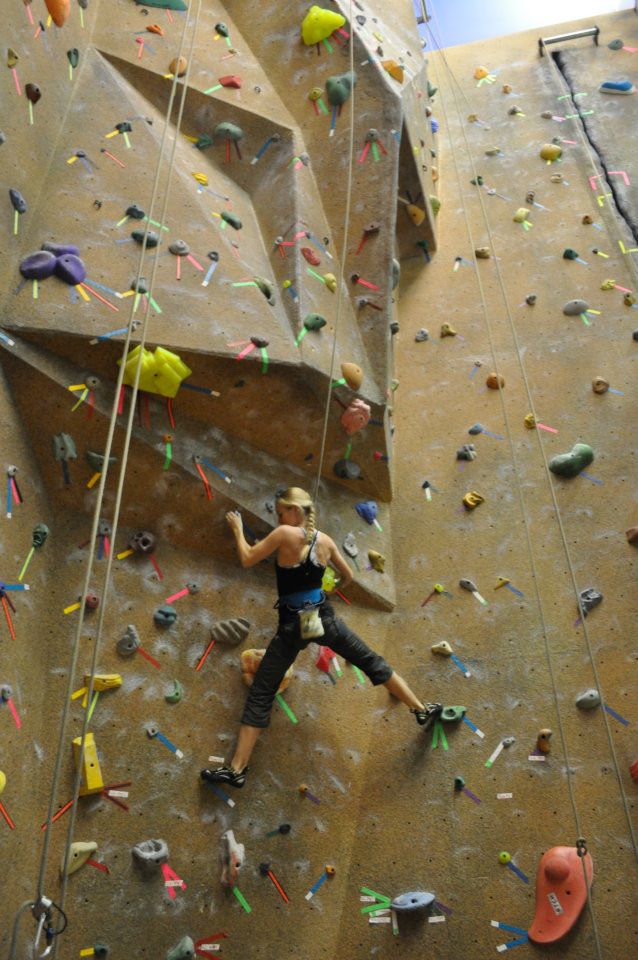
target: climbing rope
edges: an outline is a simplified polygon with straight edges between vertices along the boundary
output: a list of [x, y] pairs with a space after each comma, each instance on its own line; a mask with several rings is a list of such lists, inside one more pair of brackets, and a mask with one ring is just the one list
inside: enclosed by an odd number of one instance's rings
[[[581, 833], [579, 816], [574, 794], [571, 770], [566, 741], [558, 700], [558, 689], [547, 634], [547, 628], [537, 575], [527, 514], [523, 497], [513, 439], [502, 392], [499, 388], [500, 401], [516, 478], [515, 482], [525, 529], [526, 541], [542, 632], [564, 759], [569, 796], [577, 832]], [[537, 432], [537, 441], [543, 462], [546, 480], [552, 501], [575, 595], [578, 597], [577, 583], [562, 519], [547, 463], [545, 452]], [[530, 406], [535, 416], [534, 405], [510, 306], [497, 257], [495, 263], [498, 281], [506, 311], [520, 369]], [[603, 709], [602, 715], [635, 855], [638, 859], [638, 851], [618, 763], [607, 717]], [[428, 28], [451, 80], [451, 88], [473, 176], [476, 180], [476, 173], [469, 143], [464, 130], [459, 102], [454, 90], [460, 88], [445, 56], [428, 24]], [[486, 299], [480, 273], [476, 271], [477, 281], [493, 362], [498, 376], [498, 369]], [[583, 616], [583, 633], [593, 674], [603, 703], [604, 698], [586, 624]], [[589, 907], [595, 937], [598, 956], [602, 958], [599, 934], [583, 860], [583, 867]], [[496, 252], [493, 235], [483, 198], [479, 191], [479, 200], [484, 221], [492, 249]], [[460, 196], [464, 196], [456, 156], [453, 150], [453, 159]], [[470, 244], [474, 248], [472, 233], [467, 212], [463, 206], [464, 218]], [[447, 109], [442, 95], [441, 101], [448, 128]], [[435, 12], [434, 19], [439, 29]]]
[[[332, 396], [332, 386], [336, 361], [337, 341], [342, 308], [345, 262], [347, 255], [347, 242], [349, 238], [351, 207], [354, 153], [354, 122], [356, 98], [355, 88], [353, 83], [351, 96], [348, 153], [348, 169], [341, 255], [338, 277], [336, 311], [327, 393], [317, 473], [313, 495], [314, 503], [318, 504], [319, 489], [324, 460]], [[349, 1], [349, 20], [351, 36], [349, 46], [349, 69], [354, 74], [354, 51], [355, 39], [353, 11], [353, 0]]]
[[[85, 616], [85, 607], [82, 603], [70, 662], [67, 689], [63, 707], [39, 871], [36, 902], [42, 899], [48, 859], [53, 811], [58, 791], [70, 704]], [[98, 488], [91, 532], [82, 598], [88, 594], [95, 559], [99, 522], [103, 504], [110, 457], [117, 418], [118, 402], [125, 371], [124, 361], [129, 351], [135, 306], [133, 297], [115, 392], [104, 455], [104, 465]], [[112, 541], [116, 539], [123, 489], [126, 473], [135, 406], [138, 390], [144, 346], [147, 340], [151, 299], [158, 267], [159, 253], [159, 247], [155, 253], [148, 297], [149, 303], [142, 322], [138, 357], [126, 431], [112, 525]], [[172, 81], [164, 128], [160, 145], [147, 222], [140, 254], [135, 287], [141, 276], [154, 207], [158, 196], [165, 149], [174, 102], [178, 87], [178, 79], [175, 74]], [[67, 870], [76, 817], [83, 762], [85, 737], [88, 729], [89, 713], [87, 708], [81, 732], [81, 744], [74, 781], [71, 811], [64, 856], [60, 908], [63, 912], [67, 885]], [[197, 1], [197, 13], [192, 24], [192, 39], [186, 74], [184, 78], [173, 145], [166, 171], [166, 181], [163, 207], [159, 222], [164, 222], [167, 211], [178, 136], [181, 124], [196, 34], [201, 14], [201, 0]], [[114, 551], [109, 551], [104, 580], [103, 598], [94, 644], [88, 688], [88, 702], [92, 699], [99, 650], [104, 624]], [[178, 57], [182, 55], [190, 22], [188, 13], [184, 18], [184, 26], [181, 34]]]

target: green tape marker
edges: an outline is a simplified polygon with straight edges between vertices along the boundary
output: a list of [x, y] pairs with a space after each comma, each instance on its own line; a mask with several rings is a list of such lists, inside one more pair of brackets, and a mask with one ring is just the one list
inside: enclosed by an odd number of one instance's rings
[[251, 913], [252, 909], [245, 899], [241, 892], [237, 887], [233, 887], [232, 891], [246, 913]]
[[353, 664], [353, 669], [357, 678], [361, 684], [361, 685], [365, 685], [365, 678], [362, 672], [358, 667]]
[[262, 347], [260, 350], [262, 357], [262, 374], [267, 374], [269, 360], [266, 348]]
[[87, 722], [90, 723], [99, 695], [99, 691], [95, 691], [93, 697], [92, 702], [89, 709]]
[[293, 724], [297, 724], [298, 720], [292, 710], [289, 706], [284, 700], [281, 694], [277, 693], [275, 698], [290, 720]]

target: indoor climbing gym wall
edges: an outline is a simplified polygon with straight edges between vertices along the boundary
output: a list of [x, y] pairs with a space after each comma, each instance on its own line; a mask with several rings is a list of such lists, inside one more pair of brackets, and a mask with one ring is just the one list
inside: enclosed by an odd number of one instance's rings
[[[0, 829], [5, 868], [0, 914], [2, 958], [255, 958], [486, 957], [505, 952], [583, 960], [630, 960], [638, 943], [635, 814], [638, 767], [634, 581], [638, 526], [631, 367], [638, 344], [638, 164], [635, 153], [638, 17], [631, 11], [443, 51], [435, 16], [418, 31], [411, 0], [288, 0], [7, 0], [0, 34], [5, 61], [0, 100], [0, 229], [4, 231], [0, 332], [0, 501]], [[250, 674], [276, 628], [273, 561], [242, 569], [225, 514], [238, 509], [250, 544], [276, 527], [276, 490], [306, 488], [316, 501], [319, 527], [344, 551], [355, 577], [343, 590], [328, 569], [323, 582], [337, 613], [402, 675], [426, 707], [418, 716], [319, 641], [299, 656], [254, 754], [243, 789], [206, 782], [199, 771], [230, 761]]]

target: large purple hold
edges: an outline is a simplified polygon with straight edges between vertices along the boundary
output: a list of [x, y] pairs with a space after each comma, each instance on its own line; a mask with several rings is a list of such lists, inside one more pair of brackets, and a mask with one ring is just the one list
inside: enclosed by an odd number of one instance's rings
[[55, 266], [55, 275], [68, 284], [74, 286], [81, 283], [86, 277], [86, 270], [83, 262], [79, 257], [72, 254], [66, 254], [57, 258]]
[[63, 244], [52, 242], [46, 242], [42, 244], [41, 249], [53, 253], [57, 258], [67, 254], [71, 254], [75, 256], [79, 256], [80, 250], [76, 245], [70, 244]]
[[23, 277], [27, 279], [43, 280], [52, 275], [56, 267], [56, 257], [50, 252], [41, 250], [27, 256], [21, 261], [19, 269]]

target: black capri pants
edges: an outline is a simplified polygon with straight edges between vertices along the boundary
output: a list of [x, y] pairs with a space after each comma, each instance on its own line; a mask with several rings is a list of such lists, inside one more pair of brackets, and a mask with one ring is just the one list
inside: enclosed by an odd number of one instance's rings
[[332, 605], [325, 599], [319, 606], [318, 610], [324, 629], [324, 637], [304, 641], [300, 636], [297, 612], [284, 606], [280, 607], [278, 630], [268, 646], [248, 694], [241, 720], [242, 724], [265, 729], [269, 724], [273, 701], [280, 683], [301, 650], [305, 649], [313, 641], [329, 647], [347, 661], [361, 669], [375, 686], [385, 683], [394, 671], [385, 659], [373, 651], [341, 620], [336, 617]]

